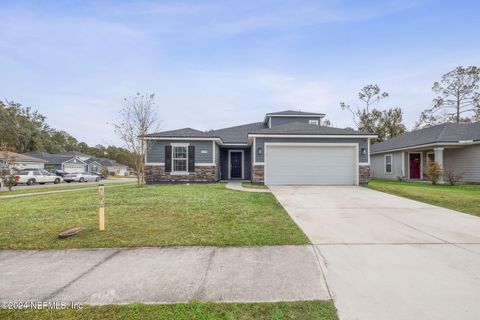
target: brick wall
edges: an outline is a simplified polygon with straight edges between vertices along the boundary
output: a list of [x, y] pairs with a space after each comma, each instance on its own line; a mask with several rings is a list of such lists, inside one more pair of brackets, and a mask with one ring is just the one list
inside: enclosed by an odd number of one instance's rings
[[359, 165], [359, 184], [361, 185], [367, 185], [370, 179], [370, 166], [368, 165]]
[[264, 166], [262, 165], [253, 165], [251, 175], [252, 173], [252, 183], [259, 183], [263, 184], [264, 182]]
[[173, 175], [170, 173], [165, 173], [165, 169], [164, 166], [145, 166], [145, 179], [147, 184], [157, 183], [164, 182], [213, 182], [218, 181], [217, 166], [195, 166], [195, 171], [187, 175]]

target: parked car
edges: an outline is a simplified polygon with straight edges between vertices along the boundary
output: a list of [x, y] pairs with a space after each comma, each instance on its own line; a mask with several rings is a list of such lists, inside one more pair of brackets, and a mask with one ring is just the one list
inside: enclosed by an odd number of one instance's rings
[[35, 183], [43, 184], [48, 183], [52, 183], [57, 184], [61, 182], [62, 178], [46, 171], [46, 170], [24, 170], [19, 170], [19, 173], [15, 177], [17, 184], [24, 184], [31, 185]]
[[94, 172], [94, 174], [98, 176], [99, 177], [101, 178], [99, 179], [105, 179], [106, 177], [107, 176], [103, 173], [99, 172]]
[[86, 172], [82, 172], [78, 173], [69, 173], [64, 176], [63, 179], [68, 183], [73, 182], [71, 181], [79, 182], [96, 181], [97, 183], [100, 179], [100, 177], [92, 173]]
[[49, 172], [55, 174], [57, 176], [64, 177], [67, 173], [67, 172], [60, 170], [56, 170], [57, 169], [53, 170], [49, 170]]

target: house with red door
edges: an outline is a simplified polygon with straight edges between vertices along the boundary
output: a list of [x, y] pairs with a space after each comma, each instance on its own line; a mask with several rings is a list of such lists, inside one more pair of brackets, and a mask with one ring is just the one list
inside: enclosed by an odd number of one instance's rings
[[374, 178], [395, 179], [402, 176], [409, 180], [425, 180], [424, 169], [429, 162], [435, 161], [443, 168], [444, 172], [451, 172], [457, 176], [461, 182], [472, 183], [480, 183], [480, 122], [474, 123], [446, 123], [410, 132], [405, 134], [371, 146], [371, 173]]

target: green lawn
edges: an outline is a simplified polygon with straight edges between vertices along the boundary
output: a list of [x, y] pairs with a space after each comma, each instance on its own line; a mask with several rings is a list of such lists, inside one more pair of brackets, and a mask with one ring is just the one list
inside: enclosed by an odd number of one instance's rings
[[246, 188], [259, 189], [268, 189], [268, 187], [264, 185], [258, 184], [253, 184], [250, 182], [242, 182], [242, 186]]
[[[0, 196], [7, 195], [23, 194], [30, 193], [41, 193], [51, 191], [65, 190], [72, 189], [80, 189], [96, 187], [98, 186], [95, 184], [77, 184], [79, 183], [71, 184], [67, 183], [63, 183], [58, 185], [53, 185], [50, 187], [36, 188], [32, 188], [28, 189], [23, 186], [19, 186], [13, 187], [12, 191], [8, 191], [8, 189], [4, 187], [0, 190]], [[131, 184], [136, 182], [132, 182], [104, 183], [105, 187], [127, 184]]]
[[77, 310], [68, 309], [60, 310], [0, 310], [0, 319], [28, 319], [43, 320], [68, 319], [75, 320], [88, 319], [92, 320], [97, 319], [126, 319], [150, 320], [148, 319], [203, 320], [225, 319], [232, 320], [254, 320], [273, 319], [277, 320], [288, 319], [297, 319], [306, 320], [310, 319], [323, 320], [337, 320], [336, 309], [331, 301], [310, 301], [308, 302], [255, 303], [242, 304], [238, 303], [227, 304], [223, 303], [201, 303], [197, 302], [186, 304], [154, 305], [137, 304], [125, 305], [91, 306], [85, 306]]
[[[0, 248], [25, 249], [104, 247], [175, 246], [209, 246], [294, 245], [309, 243], [307, 238], [270, 193], [247, 193], [226, 189], [223, 184], [191, 184], [193, 185], [131, 186], [124, 186], [106, 189], [106, 232], [97, 231], [98, 203], [98, 195], [96, 189], [9, 199], [0, 199]], [[86, 229], [79, 234], [64, 240], [58, 240], [57, 235], [60, 231], [76, 226], [81, 226]]]
[[392, 194], [423, 202], [455, 210], [474, 215], [480, 216], [480, 185], [455, 185], [453, 186], [445, 184], [439, 185], [433, 185], [429, 183], [417, 182], [401, 182], [389, 180], [383, 180], [375, 179], [370, 181], [368, 187], [372, 189]]

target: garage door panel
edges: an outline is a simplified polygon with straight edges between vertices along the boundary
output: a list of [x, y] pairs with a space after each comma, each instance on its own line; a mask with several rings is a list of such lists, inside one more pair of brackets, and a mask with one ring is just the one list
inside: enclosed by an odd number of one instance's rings
[[348, 146], [342, 147], [318, 146], [272, 146], [267, 146], [265, 166], [266, 183], [272, 185], [354, 185], [356, 181], [356, 148]]
[[76, 173], [85, 171], [85, 166], [80, 164], [65, 164], [64, 167], [64, 171], [68, 173]]

